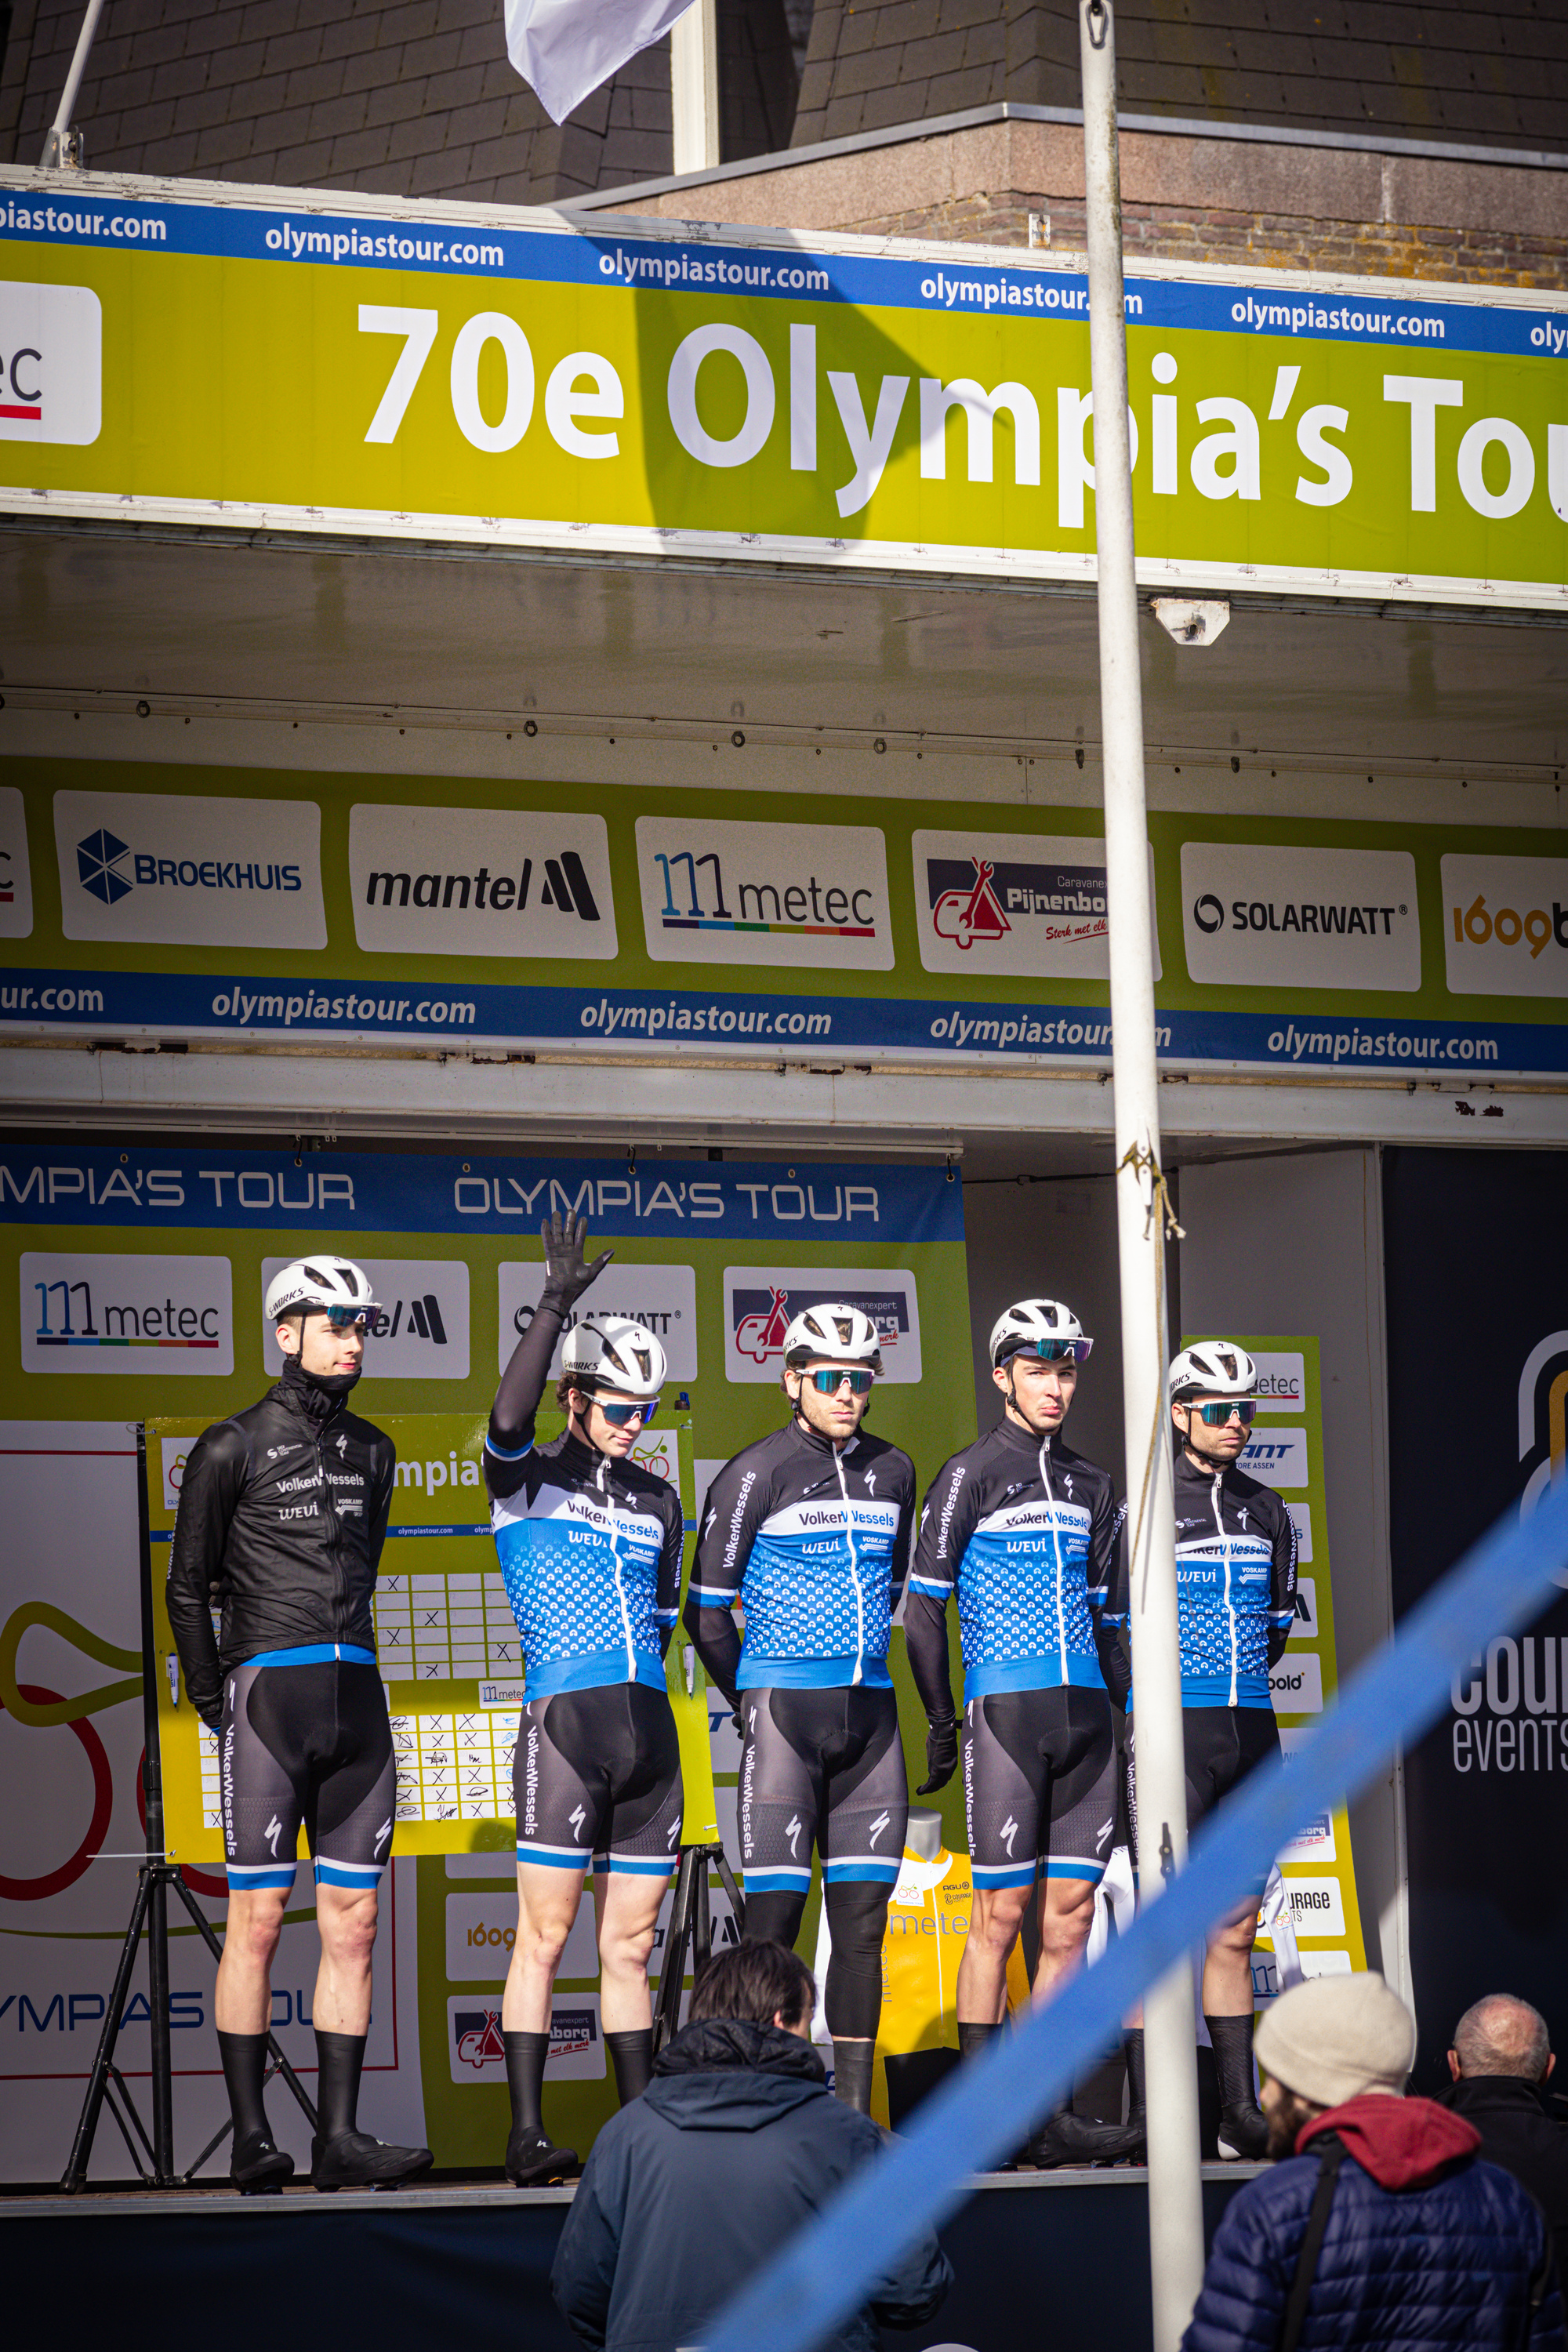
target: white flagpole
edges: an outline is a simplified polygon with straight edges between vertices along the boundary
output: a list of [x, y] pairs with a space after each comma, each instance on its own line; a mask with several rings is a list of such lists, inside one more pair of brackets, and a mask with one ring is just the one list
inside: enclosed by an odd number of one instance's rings
[[671, 87], [673, 122], [673, 170], [676, 175], [714, 168], [720, 163], [718, 47], [716, 0], [697, 0], [675, 24], [671, 32]]
[[[1187, 1848], [1170, 1423], [1163, 1391], [1168, 1358], [1163, 1278], [1165, 1199], [1161, 1174], [1142, 721], [1131, 467], [1113, 14], [1110, 0], [1079, 0], [1085, 149], [1113, 1079], [1134, 1690], [1138, 1855], [1142, 1901], [1157, 1900], [1168, 1874], [1184, 1864]], [[1144, 2004], [1153, 2352], [1176, 2352], [1201, 2283], [1205, 2257], [1191, 1967], [1184, 1962], [1151, 1992]]]

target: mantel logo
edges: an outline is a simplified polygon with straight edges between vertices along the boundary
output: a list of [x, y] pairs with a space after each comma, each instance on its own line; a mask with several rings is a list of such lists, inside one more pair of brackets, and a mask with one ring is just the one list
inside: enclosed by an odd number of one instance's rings
[[[1105, 981], [1109, 975], [1107, 887], [1104, 839], [1014, 834], [983, 835], [920, 829], [911, 837], [921, 963], [927, 971]], [[1161, 977], [1157, 929], [1152, 930], [1154, 977]], [[1152, 926], [1154, 886], [1152, 847], [1149, 866]]]
[[610, 960], [618, 952], [605, 824], [596, 814], [360, 803], [350, 810], [350, 881], [357, 945], [366, 952]]
[[320, 870], [320, 810], [314, 802], [93, 792], [58, 792], [53, 797], [64, 936], [73, 940], [183, 945], [321, 949], [327, 940]]
[[1561, 999], [1568, 995], [1568, 861], [1536, 857], [1455, 855], [1441, 858], [1447, 983], [1451, 993]]
[[31, 1372], [228, 1377], [234, 1370], [231, 1264], [227, 1256], [176, 1256], [47, 1251], [23, 1253], [19, 1265], [23, 1370]]
[[0, 284], [0, 439], [85, 446], [97, 442], [101, 425], [101, 306], [98, 295], [89, 288], [7, 281]]
[[[357, 1259], [368, 1276], [379, 1309], [367, 1327], [364, 1364], [366, 1381], [402, 1379], [426, 1381], [466, 1381], [470, 1368], [469, 1272], [463, 1260], [410, 1261]], [[272, 1324], [264, 1327], [264, 1367], [274, 1379], [280, 1372], [282, 1361]], [[258, 1307], [273, 1276], [293, 1260], [272, 1256], [263, 1260]]]
[[1191, 840], [1182, 845], [1181, 864], [1186, 959], [1191, 979], [1205, 985], [1413, 992], [1420, 987], [1421, 961], [1415, 860], [1407, 852], [1337, 849]]
[[34, 929], [30, 871], [25, 805], [20, 791], [13, 786], [0, 787], [0, 938], [26, 938]]
[[894, 964], [883, 833], [877, 828], [798, 825], [642, 816], [635, 826], [647, 955], [655, 961], [889, 971]]
[[784, 1336], [792, 1318], [810, 1307], [837, 1300], [859, 1307], [876, 1324], [883, 1366], [880, 1380], [896, 1384], [918, 1382], [921, 1377], [921, 1348], [916, 1280], [911, 1271], [892, 1268], [858, 1269], [726, 1267], [723, 1276], [726, 1379], [734, 1383], [776, 1383], [783, 1367]]
[[[560, 1376], [564, 1336], [584, 1315], [624, 1317], [642, 1323], [659, 1339], [667, 1353], [670, 1381], [693, 1381], [698, 1373], [695, 1269], [689, 1265], [623, 1264], [619, 1258], [567, 1318], [552, 1361], [551, 1379]], [[500, 1267], [499, 1369], [503, 1372], [518, 1342], [530, 1325], [542, 1289], [545, 1269], [541, 1262], [503, 1261]]]

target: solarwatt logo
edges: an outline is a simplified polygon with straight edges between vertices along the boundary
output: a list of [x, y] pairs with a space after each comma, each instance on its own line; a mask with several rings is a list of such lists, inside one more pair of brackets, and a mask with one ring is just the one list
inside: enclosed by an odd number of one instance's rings
[[128, 845], [102, 826], [77, 845], [78, 875], [84, 888], [106, 906], [112, 906], [129, 894], [133, 885], [123, 869], [123, 862], [132, 855]]

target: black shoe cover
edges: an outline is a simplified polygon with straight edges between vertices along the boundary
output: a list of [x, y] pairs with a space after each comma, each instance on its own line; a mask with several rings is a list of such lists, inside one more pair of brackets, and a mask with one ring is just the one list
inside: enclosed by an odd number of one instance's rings
[[1261, 2161], [1268, 2155], [1268, 2126], [1260, 2109], [1254, 2103], [1248, 2105], [1222, 2107], [1218, 2128], [1218, 2150], [1222, 2160]]
[[232, 2186], [244, 2195], [279, 2193], [294, 2174], [293, 2158], [279, 2148], [265, 2131], [252, 2131], [234, 2142], [230, 2175]]
[[531, 2187], [561, 2183], [579, 2176], [582, 2167], [581, 2160], [573, 2149], [555, 2147], [542, 2130], [515, 2126], [509, 2138], [505, 2160], [506, 2178], [516, 2187]]
[[344, 2132], [324, 2143], [319, 2138], [312, 2140], [311, 2184], [317, 2190], [334, 2191], [342, 2189], [370, 2189], [395, 2186], [421, 2175], [431, 2168], [434, 2159], [431, 2150], [387, 2144], [360, 2131]]
[[1113, 2163], [1134, 2156], [1143, 2146], [1144, 2134], [1141, 2125], [1101, 2122], [1081, 2117], [1068, 2111], [1051, 2116], [1029, 2143], [1024, 2160], [1042, 2170], [1065, 2166]]

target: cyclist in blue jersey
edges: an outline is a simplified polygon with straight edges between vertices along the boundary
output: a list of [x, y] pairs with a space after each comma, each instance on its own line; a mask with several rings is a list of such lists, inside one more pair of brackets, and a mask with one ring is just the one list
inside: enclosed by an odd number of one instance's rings
[[675, 1487], [629, 1458], [637, 1435], [653, 1420], [668, 1364], [659, 1340], [638, 1322], [585, 1314], [567, 1329], [556, 1399], [569, 1417], [563, 1434], [536, 1446], [533, 1427], [555, 1347], [576, 1303], [614, 1254], [584, 1265], [585, 1221], [567, 1214], [543, 1224], [546, 1278], [538, 1306], [500, 1380], [483, 1454], [495, 1538], [525, 1666], [525, 1699], [513, 1760], [520, 1919], [503, 1999], [502, 2029], [512, 2110], [505, 2171], [517, 2186], [563, 2179], [580, 2169], [575, 2151], [553, 2145], [542, 2124], [542, 2079], [551, 2040], [552, 1988], [591, 1862], [595, 1871], [602, 2024], [622, 2104], [642, 2092], [652, 2074], [651, 2012], [647, 1973], [659, 1907], [677, 1853], [683, 1812], [678, 1740], [662, 1664], [677, 1613], [685, 1528]]
[[[737, 1711], [743, 1740], [739, 1804], [747, 1937], [795, 1944], [811, 1881], [814, 1845], [820, 1853], [833, 1950], [824, 1993], [838, 2097], [868, 2113], [881, 1994], [881, 1946], [907, 1827], [908, 1781], [887, 1658], [890, 1622], [909, 1557], [915, 1494], [913, 1465], [904, 1453], [862, 1428], [881, 1360], [876, 1325], [854, 1305], [828, 1301], [802, 1310], [784, 1331], [783, 1385], [792, 1409], [788, 1425], [740, 1452], [715, 1477], [703, 1508], [685, 1621], [710, 1679]], [[738, 1601], [746, 1613], [743, 1646], [731, 1612]]]
[[[1294, 1523], [1278, 1495], [1237, 1467], [1256, 1414], [1257, 1367], [1247, 1350], [1229, 1341], [1203, 1341], [1180, 1352], [1170, 1367], [1168, 1390], [1176, 1448], [1173, 1484], [1188, 1829], [1280, 1746], [1268, 1678], [1285, 1651], [1295, 1612], [1298, 1543]], [[1203, 2006], [1218, 2075], [1221, 2109], [1219, 2146], [1223, 2158], [1261, 2158], [1268, 2147], [1268, 2126], [1256, 2102], [1252, 2050], [1254, 2011], [1251, 1956], [1264, 1881], [1261, 1873], [1247, 1900], [1209, 1938], [1203, 1975]], [[1142, 2107], [1142, 2032], [1128, 2040], [1134, 2108]], [[1123, 1573], [1107, 1612], [1109, 1623], [1128, 1625], [1131, 1606]], [[1136, 1804], [1135, 1704], [1129, 1734], [1130, 1798]]]
[[[1110, 1856], [1118, 1809], [1113, 1700], [1125, 1697], [1126, 1663], [1101, 1619], [1124, 1514], [1108, 1473], [1064, 1445], [1060, 1433], [1092, 1344], [1068, 1307], [1034, 1297], [1005, 1308], [990, 1334], [993, 1379], [1004, 1401], [1002, 1420], [942, 1466], [925, 1500], [904, 1625], [911, 1670], [930, 1719], [927, 1790], [943, 1786], [958, 1764], [959, 1748], [948, 1670], [947, 1601], [957, 1599], [964, 1671], [963, 1766], [974, 1897], [955, 1994], [961, 2050], [973, 2053], [1001, 2031], [1006, 2005], [1006, 1963], [1038, 1882], [1039, 1952], [1035, 1997], [1047, 2000], [1080, 1959], [1092, 1921], [1095, 1893]], [[1115, 2158], [1136, 2147], [1139, 2134], [1076, 2116], [1066, 2099], [1030, 2144], [1029, 2159], [1040, 2166]]]

